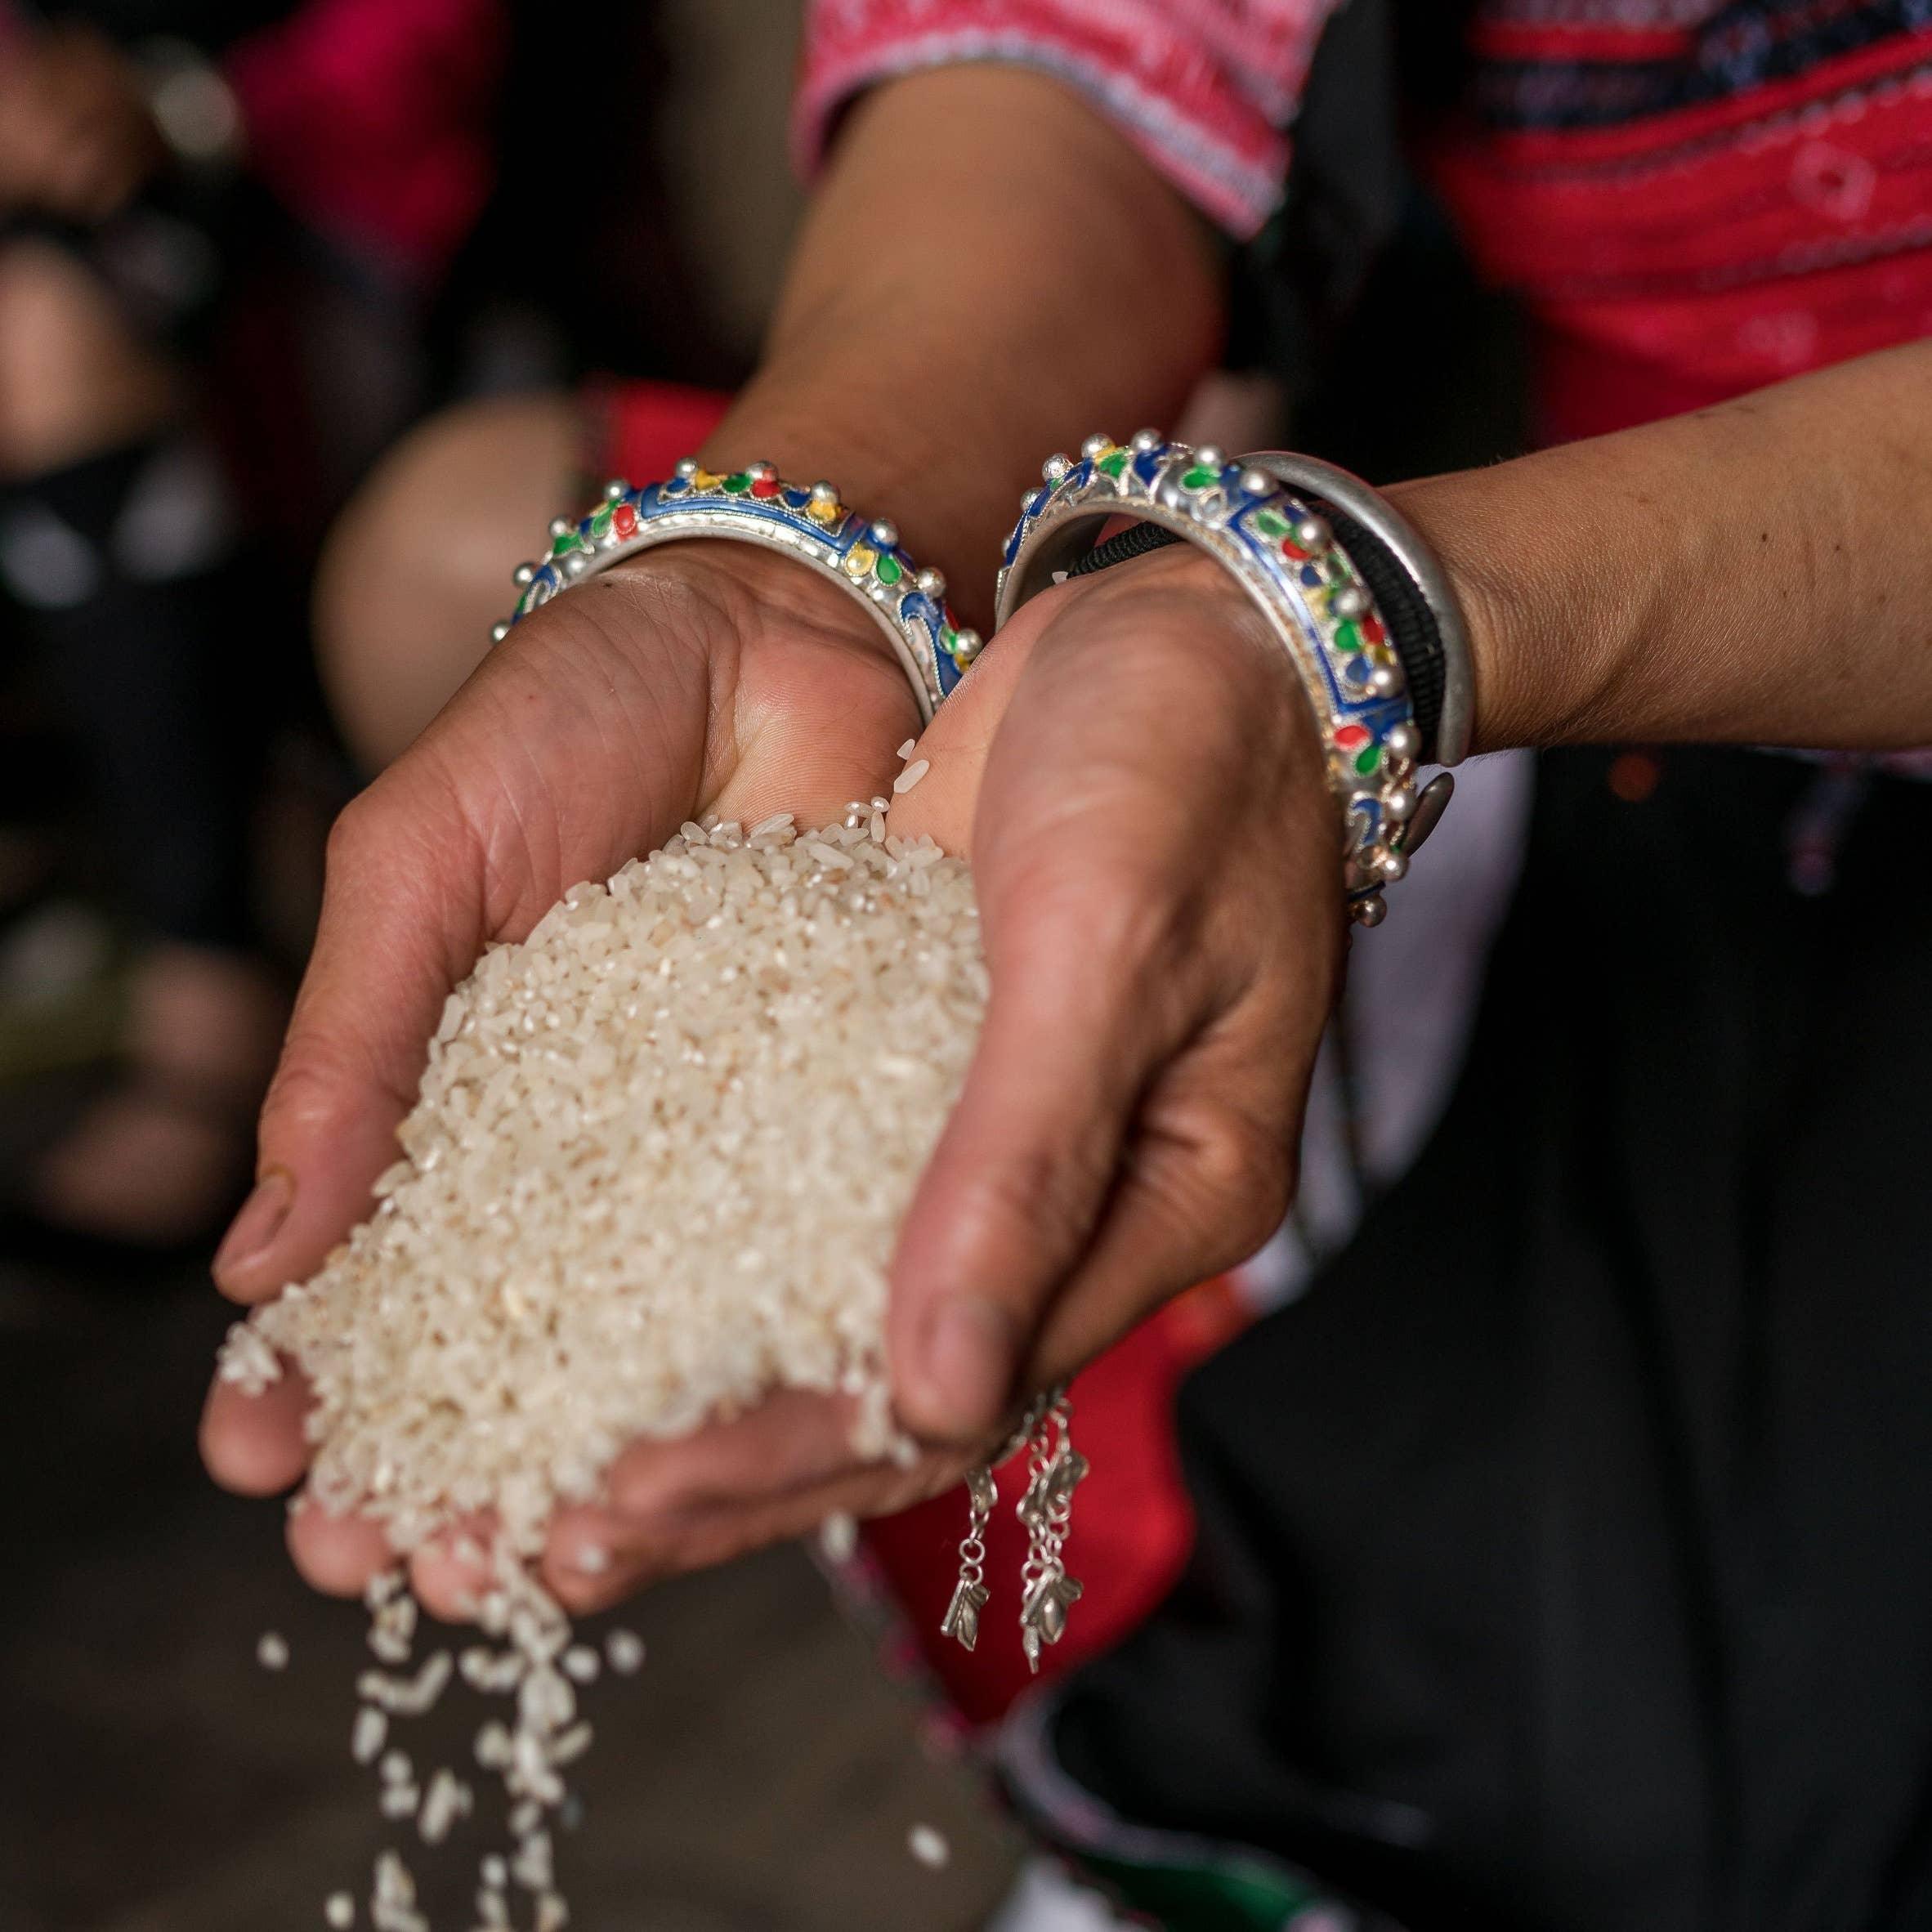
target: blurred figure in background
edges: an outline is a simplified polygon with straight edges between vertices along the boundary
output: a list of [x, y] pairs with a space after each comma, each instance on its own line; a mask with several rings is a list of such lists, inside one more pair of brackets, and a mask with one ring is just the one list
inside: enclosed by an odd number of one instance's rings
[[109, 0], [38, 10], [0, 0], [0, 633], [56, 729], [77, 749], [114, 867], [112, 895], [136, 932], [115, 1077], [16, 1178], [16, 1218], [137, 1248], [167, 1248], [205, 1237], [247, 1176], [250, 1118], [271, 1064], [285, 996], [259, 951], [248, 865], [252, 816], [275, 690], [300, 678], [297, 605], [263, 566], [269, 525], [320, 518], [330, 471], [357, 463], [393, 424], [397, 396], [371, 357], [328, 413], [312, 407], [291, 338], [300, 326], [285, 283], [266, 297], [265, 260], [349, 288], [363, 306], [418, 318], [490, 190], [489, 119], [507, 42], [500, 0]]

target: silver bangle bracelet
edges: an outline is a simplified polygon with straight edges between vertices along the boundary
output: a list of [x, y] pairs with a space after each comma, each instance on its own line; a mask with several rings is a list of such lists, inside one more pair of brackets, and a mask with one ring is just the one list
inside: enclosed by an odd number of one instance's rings
[[[1423, 743], [1412, 697], [1375, 596], [1322, 517], [1263, 459], [1230, 463], [1212, 447], [1193, 449], [1143, 430], [1124, 446], [1102, 435], [1088, 438], [1077, 459], [1056, 454], [1043, 467], [1044, 485], [1028, 494], [1005, 552], [996, 595], [999, 624], [1078, 562], [1106, 523], [1117, 518], [1158, 524], [1206, 550], [1237, 577], [1286, 651], [1313, 710], [1324, 744], [1327, 776], [1342, 812], [1344, 888], [1353, 920], [1372, 927], [1385, 915], [1384, 886], [1400, 879], [1447, 805], [1454, 782], [1446, 771], [1419, 791], [1414, 782]], [[1400, 533], [1424, 555], [1426, 547], [1404, 523]]]
[[493, 640], [500, 643], [518, 620], [561, 593], [642, 550], [675, 539], [710, 539], [755, 543], [806, 563], [857, 598], [887, 635], [910, 683], [924, 722], [955, 686], [982, 646], [977, 633], [958, 625], [945, 601], [946, 581], [937, 570], [921, 570], [900, 546], [895, 526], [847, 508], [834, 485], [823, 481], [807, 488], [781, 481], [770, 464], [755, 463], [730, 475], [709, 472], [694, 458], [685, 458], [669, 479], [634, 488], [622, 481], [610, 482], [597, 508], [581, 518], [558, 517], [551, 525], [551, 547], [542, 560], [519, 565], [512, 575], [521, 593], [512, 617], [494, 627]]
[[1433, 647], [1439, 655], [1439, 698], [1433, 720], [1419, 718], [1426, 755], [1443, 766], [1456, 766], [1467, 755], [1473, 721], [1473, 681], [1466, 630], [1456, 593], [1433, 549], [1387, 496], [1350, 472], [1317, 458], [1292, 452], [1268, 450], [1243, 455], [1238, 461], [1267, 471], [1292, 490], [1314, 497], [1358, 524], [1389, 552], [1407, 575], [1433, 621]]

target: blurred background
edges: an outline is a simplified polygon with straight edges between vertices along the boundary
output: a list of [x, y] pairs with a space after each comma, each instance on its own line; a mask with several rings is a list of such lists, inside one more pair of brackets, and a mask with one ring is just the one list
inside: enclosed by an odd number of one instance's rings
[[[35, 9], [0, 0], [0, 1463], [11, 1474], [0, 1621], [0, 1924], [11, 1932], [242, 1932], [320, 1925], [329, 1893], [363, 1892], [381, 1834], [371, 1782], [347, 1753], [364, 1617], [306, 1594], [282, 1556], [278, 1507], [223, 1497], [199, 1470], [194, 1422], [226, 1316], [205, 1259], [247, 1172], [248, 1120], [314, 922], [327, 824], [365, 774], [323, 701], [307, 617], [310, 584], [329, 522], [380, 453], [416, 420], [454, 401], [576, 388], [607, 370], [722, 388], [749, 365], [798, 203], [783, 145], [796, 8], [692, 0], [604, 11], [593, 28], [494, 0]], [[560, 1854], [579, 1926], [662, 1930], [980, 1926], [999, 1904], [1017, 1858], [1007, 1830], [804, 1554], [789, 1550], [656, 1593], [630, 1615], [651, 1661], [595, 1694], [581, 1826]], [[475, 1846], [418, 1863], [439, 1924], [466, 1924]], [[906, 1835], [924, 1822], [950, 1843], [945, 1870], [915, 1864]], [[254, 1660], [265, 1630], [287, 1639], [293, 1661], [271, 1677]], [[455, 1692], [436, 1720], [453, 1743], [478, 1720]]]
[[[332, 1891], [363, 1892], [381, 1832], [372, 1784], [347, 1755], [364, 1617], [306, 1594], [282, 1557], [278, 1507], [223, 1497], [199, 1471], [194, 1424], [227, 1312], [208, 1282], [207, 1257], [249, 1177], [252, 1120], [315, 924], [328, 825], [467, 668], [409, 630], [431, 605], [472, 660], [510, 597], [507, 566], [608, 473], [662, 474], [751, 365], [800, 204], [784, 140], [798, 23], [794, 0], [660, 0], [583, 16], [508, 0], [112, 0], [69, 8], [0, 0], [0, 1420], [11, 1492], [0, 1628], [0, 1925], [7, 1932], [248, 1932], [315, 1925]], [[655, 1591], [628, 1614], [653, 1661], [591, 1699], [599, 1734], [561, 1867], [579, 1928], [1006, 1928], [1091, 1925], [1098, 1909], [1034, 1873], [911, 1665], [794, 1550]], [[1265, 310], [1192, 427], [1241, 448], [1279, 436], [1290, 405], [1268, 368], [1372, 367], [1346, 420], [1325, 421], [1316, 383], [1295, 415], [1300, 441], [1381, 479], [1509, 454], [1522, 441], [1509, 318], [1470, 288], [1438, 221], [1401, 182], [1383, 183], [1401, 229], [1344, 338], [1310, 344]], [[418, 1863], [436, 1924], [465, 1924], [475, 1845]], [[1277, 1257], [1276, 1294], [1320, 1251], [1306, 1218]], [[933, 1870], [907, 1854], [914, 1826], [942, 1833], [950, 1860]], [[433, 1721], [456, 1741], [477, 1719], [459, 1691]], [[287, 1640], [290, 1667], [270, 1675], [254, 1660], [263, 1631]], [[1404, 331], [1428, 316], [1427, 363]]]

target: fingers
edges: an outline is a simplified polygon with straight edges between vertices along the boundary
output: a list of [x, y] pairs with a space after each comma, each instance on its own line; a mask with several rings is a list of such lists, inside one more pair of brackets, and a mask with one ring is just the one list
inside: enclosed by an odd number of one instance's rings
[[978, 1047], [960, 1097], [914, 1196], [892, 1261], [888, 1339], [896, 1406], [905, 1426], [931, 1442], [962, 1442], [992, 1429], [1007, 1406], [1045, 1300], [1085, 1251], [1113, 1179], [1127, 1123], [1149, 1072], [1176, 1044], [1181, 1012], [1163, 995], [1155, 941], [1138, 924], [1134, 897], [1110, 888], [1102, 877], [1047, 888], [985, 909], [992, 991]]
[[852, 1448], [852, 1403], [800, 1391], [779, 1391], [740, 1418], [713, 1424], [678, 1442], [633, 1443], [611, 1467], [603, 1504], [561, 1511], [551, 1530], [544, 1565], [545, 1581], [568, 1607], [583, 1612], [607, 1606], [658, 1577], [722, 1562], [771, 1541], [808, 1532], [835, 1512], [865, 1515], [900, 1508], [956, 1480], [964, 1462], [928, 1456], [909, 1467], [861, 1460]]
[[493, 1586], [488, 1553], [495, 1530], [491, 1518], [478, 1515], [456, 1524], [413, 1554], [409, 1565], [412, 1589], [423, 1607], [443, 1621], [458, 1622], [473, 1619], [483, 1595]]
[[624, 1515], [642, 1518], [678, 1514], [710, 1502], [803, 1489], [850, 1463], [853, 1404], [850, 1398], [826, 1397], [798, 1389], [780, 1389], [740, 1416], [716, 1422], [677, 1441], [635, 1442], [619, 1456], [608, 1474], [606, 1487], [611, 1506]]
[[363, 1517], [333, 1515], [313, 1505], [303, 1503], [290, 1513], [286, 1541], [296, 1568], [306, 1581], [323, 1594], [347, 1598], [360, 1596], [374, 1576], [395, 1565], [395, 1557], [379, 1525]]
[[250, 1496], [275, 1496], [293, 1486], [306, 1467], [309, 1455], [302, 1424], [311, 1400], [306, 1380], [292, 1367], [259, 1396], [247, 1395], [237, 1384], [217, 1379], [211, 1388], [200, 1422], [199, 1442], [204, 1464], [215, 1481], [234, 1493]]
[[1087, 1252], [1053, 1300], [1025, 1374], [1028, 1387], [1047, 1387], [1062, 1382], [1171, 1296], [1250, 1258], [1274, 1232], [1293, 1199], [1297, 1168], [1300, 1090], [1258, 1071], [1312, 1064], [1315, 1042], [1299, 1038], [1291, 1013], [1271, 1026], [1243, 1013], [1163, 1075], [1145, 1103], [1124, 1155], [1121, 1173]]
[[[928, 1440], [955, 1441], [987, 1427], [1009, 1399], [1046, 1313], [1067, 1283], [1098, 1267], [1091, 1301], [1111, 1309], [1082, 1331], [1098, 1347], [1159, 1298], [1225, 1258], [1201, 1223], [1226, 1192], [1214, 1168], [1246, 1143], [1241, 1120], [1293, 1121], [1332, 988], [1326, 959], [1333, 932], [1332, 827], [1293, 673], [1210, 562], [1160, 556], [1119, 583], [1049, 592], [1020, 613], [988, 655], [1016, 642], [1026, 650], [984, 758], [971, 839], [992, 990], [978, 1048], [960, 1099], [915, 1197], [893, 1263], [890, 1341], [896, 1400], [906, 1425]], [[1273, 981], [1300, 1028], [1294, 1050], [1250, 1065], [1203, 1051], [1263, 979]], [[1168, 1158], [1143, 1109], [1174, 1084], [1185, 1054], [1263, 1097], [1223, 1108], [1229, 1133], [1208, 1132], [1214, 1096], [1189, 1115]], [[1098, 1254], [1118, 1225], [1150, 1244], [1143, 1257]], [[1325, 879], [1320, 910], [1297, 928], [1317, 872]], [[1281, 1186], [1255, 1190], [1278, 1207]]]
[[[368, 1208], [371, 1183], [395, 1157], [394, 1129], [410, 1106], [445, 998], [490, 937], [519, 938], [571, 883], [602, 876], [664, 836], [693, 808], [704, 760], [709, 691], [701, 610], [623, 585], [612, 595], [561, 599], [530, 619], [527, 636], [491, 658], [413, 748], [346, 810], [331, 834], [319, 934], [260, 1123], [257, 1187], [215, 1257], [217, 1283], [236, 1299], [257, 1302], [311, 1272]], [[625, 624], [645, 627], [641, 645]]]
[[257, 1302], [311, 1272], [367, 1209], [372, 1182], [395, 1157], [394, 1129], [409, 1107], [448, 990], [470, 964], [484, 937], [481, 896], [482, 863], [465, 816], [407, 784], [373, 789], [345, 812], [331, 837], [323, 912], [317, 941], [260, 1120], [257, 1185], [215, 1255], [216, 1282], [237, 1300]]

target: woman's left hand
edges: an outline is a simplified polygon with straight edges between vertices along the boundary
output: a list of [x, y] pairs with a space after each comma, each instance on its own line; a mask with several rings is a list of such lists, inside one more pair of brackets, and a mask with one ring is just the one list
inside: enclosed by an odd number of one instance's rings
[[[713, 1563], [842, 1512], [880, 1514], [947, 1487], [1000, 1439], [1023, 1398], [1067, 1376], [1175, 1292], [1246, 1257], [1274, 1228], [1293, 1194], [1302, 1107], [1344, 956], [1339, 831], [1313, 719], [1290, 664], [1235, 581], [1201, 552], [1180, 546], [1055, 588], [1023, 609], [997, 637], [919, 743], [930, 773], [894, 807], [893, 829], [972, 852], [993, 992], [966, 1087], [907, 1215], [892, 1268], [889, 1360], [898, 1415], [929, 1447], [912, 1469], [856, 1464], [840, 1405], [789, 1394], [676, 1444], [638, 1444], [615, 1465], [605, 1506], [567, 1512], [553, 1528], [548, 1580], [573, 1608], [601, 1608], [656, 1576]], [[449, 1603], [472, 1579], [418, 1568], [418, 1585]]]

